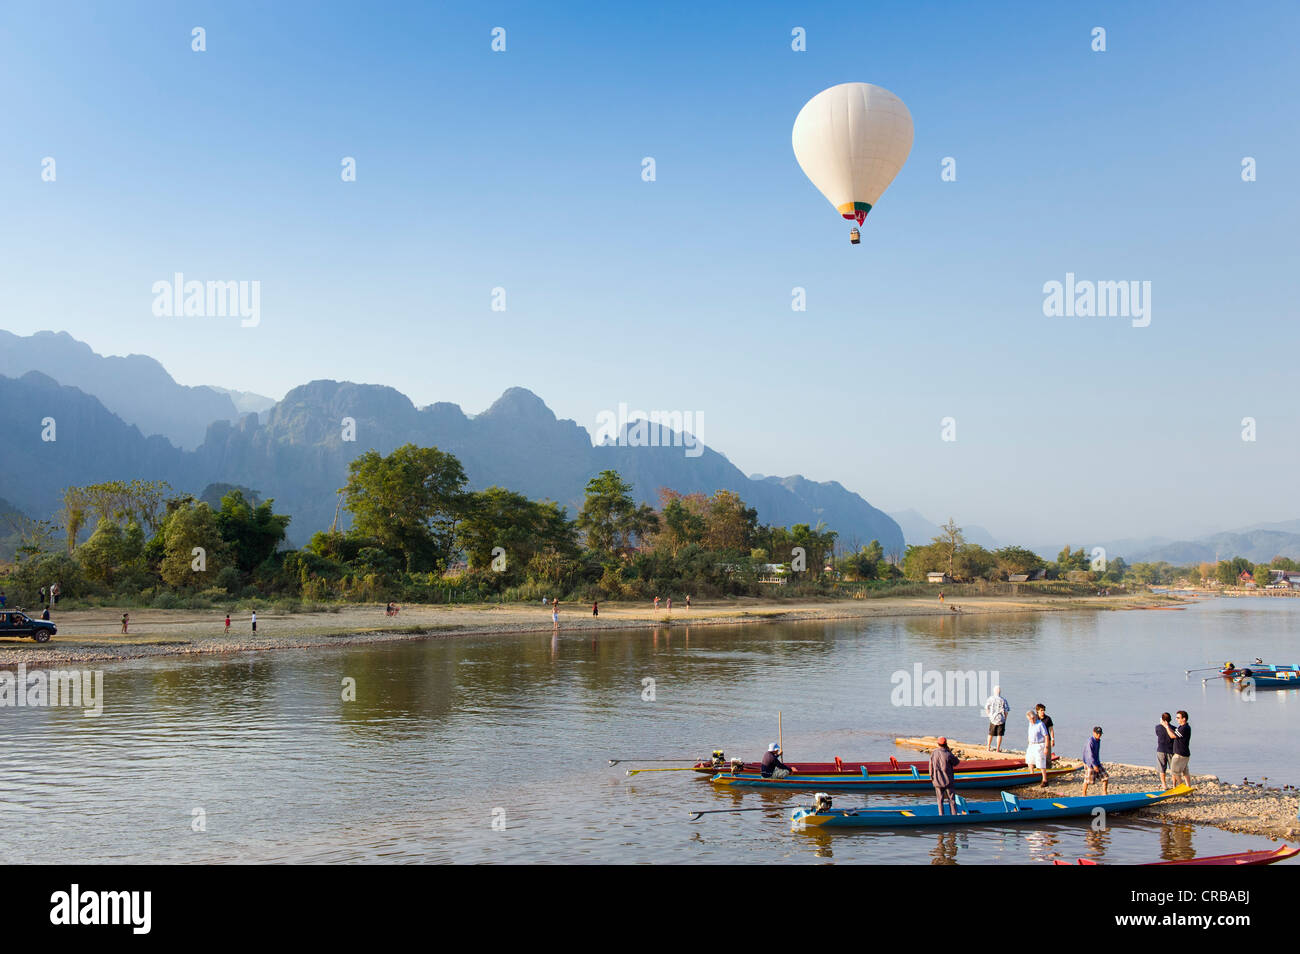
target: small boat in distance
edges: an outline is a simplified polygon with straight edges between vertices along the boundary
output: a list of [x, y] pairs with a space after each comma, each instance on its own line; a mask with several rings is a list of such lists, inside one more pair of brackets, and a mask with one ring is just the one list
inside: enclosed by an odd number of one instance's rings
[[1300, 672], [1293, 670], [1281, 670], [1269, 675], [1259, 673], [1249, 668], [1241, 670], [1239, 674], [1233, 677], [1233, 684], [1238, 688], [1249, 686], [1260, 689], [1275, 689], [1300, 688]]

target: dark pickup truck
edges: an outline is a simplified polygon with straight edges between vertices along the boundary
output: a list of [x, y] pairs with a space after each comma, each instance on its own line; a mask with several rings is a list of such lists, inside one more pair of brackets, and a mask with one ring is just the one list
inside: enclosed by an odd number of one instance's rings
[[57, 630], [52, 622], [28, 617], [25, 613], [19, 611], [7, 610], [0, 612], [0, 637], [30, 637], [36, 641], [42, 643], [48, 641], [50, 637], [56, 634]]

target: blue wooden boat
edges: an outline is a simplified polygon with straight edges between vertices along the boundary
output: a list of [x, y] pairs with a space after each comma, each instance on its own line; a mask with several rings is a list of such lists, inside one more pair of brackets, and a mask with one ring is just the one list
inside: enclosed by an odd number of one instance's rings
[[1242, 674], [1248, 670], [1254, 673], [1263, 673], [1269, 675], [1300, 669], [1297, 665], [1273, 664], [1264, 664], [1260, 663], [1243, 666], [1238, 666], [1232, 663], [1228, 663], [1218, 671], [1221, 675], [1231, 678]]
[[[913, 769], [910, 773], [902, 773], [822, 776], [805, 775], [799, 772], [783, 778], [765, 778], [756, 773], [726, 773], [713, 776], [711, 780], [715, 785], [727, 787], [747, 787], [821, 791], [934, 791], [930, 775]], [[1033, 769], [979, 772], [961, 772], [960, 768], [953, 776], [956, 789], [998, 789], [1041, 782], [1041, 772]], [[1080, 766], [1069, 768], [1054, 768], [1047, 771], [1049, 781], [1077, 772]]]
[[792, 830], [839, 827], [867, 827], [888, 828], [934, 826], [977, 825], [1030, 822], [1091, 814], [1099, 807], [1108, 813], [1134, 810], [1168, 799], [1188, 794], [1193, 790], [1184, 784], [1166, 791], [1091, 796], [1035, 799], [1020, 799], [1010, 792], [1003, 792], [999, 802], [969, 802], [960, 796], [955, 797], [959, 813], [939, 815], [937, 805], [932, 803], [896, 808], [806, 808], [794, 810], [791, 818]]
[[1262, 674], [1252, 667], [1243, 670], [1233, 678], [1234, 685], [1240, 688], [1253, 684], [1254, 689], [1300, 688], [1300, 672], [1293, 670], [1286, 671], [1280, 670], [1270, 674]]

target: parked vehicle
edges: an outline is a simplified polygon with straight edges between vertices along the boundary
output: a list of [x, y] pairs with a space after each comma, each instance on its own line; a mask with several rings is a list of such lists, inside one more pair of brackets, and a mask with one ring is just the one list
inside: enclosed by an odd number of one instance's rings
[[58, 632], [55, 624], [49, 621], [34, 619], [19, 611], [8, 610], [0, 612], [0, 637], [29, 637], [40, 643], [47, 641]]

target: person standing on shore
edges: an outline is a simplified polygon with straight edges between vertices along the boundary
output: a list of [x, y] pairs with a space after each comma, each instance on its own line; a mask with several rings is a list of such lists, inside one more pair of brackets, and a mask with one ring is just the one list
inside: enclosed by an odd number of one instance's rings
[[1103, 795], [1108, 794], [1109, 777], [1100, 760], [1100, 746], [1103, 733], [1102, 727], [1095, 726], [1091, 736], [1084, 747], [1083, 758], [1085, 772], [1082, 795], [1086, 796], [1090, 782], [1100, 781], [1103, 786]]
[[[986, 750], [1000, 752], [1005, 730], [1006, 717], [1009, 713], [1009, 702], [1001, 694], [1001, 686], [995, 686], [992, 694], [986, 702], [985, 711], [989, 721], [989, 730]], [[993, 749], [993, 738], [997, 738], [997, 749]]]
[[931, 752], [929, 769], [932, 783], [935, 790], [939, 816], [945, 815], [945, 802], [950, 810], [949, 814], [956, 815], [957, 811], [954, 799], [955, 791], [954, 771], [961, 762], [948, 746], [946, 737], [940, 736], [937, 741], [939, 745]]
[[593, 617], [598, 616], [598, 601], [593, 599], [593, 606], [592, 608], [593, 612]]
[[128, 634], [129, 613], [125, 612], [122, 614], [121, 625], [121, 634]]
[[1047, 734], [1047, 740], [1045, 754], [1047, 767], [1051, 766], [1055, 741], [1054, 728], [1054, 723], [1050, 716], [1047, 715], [1045, 704], [1040, 703], [1035, 706], [1038, 719], [1042, 724]]
[[39, 591], [40, 595], [40, 603], [43, 608], [46, 604], [47, 594], [47, 590], [45, 586], [42, 586]]
[[685, 604], [688, 611], [691, 609], [691, 598], [689, 594], [685, 597]]
[[659, 609], [660, 597], [656, 595], [653, 600], [654, 606], [654, 610], [657, 612]]
[[558, 629], [558, 598], [552, 605], [552, 611], [553, 625], [555, 629]]
[[1025, 757], [1027, 767], [1040, 770], [1042, 779], [1039, 787], [1047, 787], [1046, 758], [1047, 732], [1035, 710], [1029, 710], [1025, 713], [1029, 724], [1028, 729], [1027, 747]]
[[1169, 789], [1169, 780], [1166, 779], [1165, 774], [1169, 769], [1169, 756], [1174, 754], [1174, 738], [1169, 729], [1169, 723], [1173, 717], [1167, 712], [1160, 712], [1160, 724], [1156, 728], [1156, 768], [1160, 769], [1160, 789]]
[[666, 600], [666, 611], [671, 614], [672, 604], [672, 600], [670, 595]]
[[1189, 788], [1192, 784], [1189, 769], [1191, 728], [1187, 711], [1180, 710], [1176, 713], [1177, 726], [1171, 728], [1168, 723], [1164, 723], [1164, 728], [1170, 737], [1172, 749], [1169, 765], [1172, 785], [1178, 786], [1180, 775]]
[[228, 612], [225, 617], [224, 626], [224, 630], [225, 634], [229, 634], [231, 623], [231, 618]]
[[257, 616], [255, 610], [251, 613], [251, 630], [254, 635], [257, 631]]

